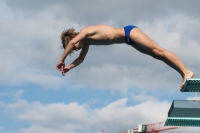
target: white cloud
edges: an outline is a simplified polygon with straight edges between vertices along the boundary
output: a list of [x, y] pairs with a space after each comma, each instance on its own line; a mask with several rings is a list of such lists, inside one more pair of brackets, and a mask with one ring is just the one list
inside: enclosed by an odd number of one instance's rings
[[[100, 66], [88, 68], [79, 69], [78, 71], [73, 72], [70, 76], [71, 79], [76, 79], [76, 83], [78, 81], [80, 87], [82, 84], [86, 85], [90, 85], [94, 88], [106, 89], [113, 90], [120, 90], [125, 93], [128, 89], [133, 88], [141, 88], [145, 90], [152, 91], [162, 88], [166, 87], [167, 88], [174, 89], [176, 85], [176, 83], [170, 79], [165, 79], [165, 77], [169, 77], [169, 70], [162, 73], [158, 73], [155, 75], [156, 72], [150, 68], [144, 67], [126, 66], [125, 64], [124, 66], [120, 65], [102, 64], [104, 65]], [[178, 85], [176, 89], [179, 89]], [[163, 79], [160, 78], [162, 77]]]
[[27, 82], [41, 85], [42, 86], [45, 88], [54, 89], [60, 89], [63, 85], [67, 83], [67, 81], [63, 81], [65, 80], [57, 76], [48, 75], [43, 74], [27, 73], [21, 73], [14, 76], [14, 83], [12, 84], [20, 84], [24, 82]]
[[[106, 1], [98, 1], [87, 0], [82, 3], [73, 1], [53, 1], [49, 0], [37, 1], [32, 2], [25, 0], [13, 1], [15, 0], [0, 0], [0, 10], [2, 13], [0, 16], [0, 60], [2, 65], [0, 65], [0, 84], [9, 85], [20, 85], [24, 83], [31, 83], [39, 85], [45, 88], [61, 88], [65, 85], [72, 85], [71, 88], [75, 87], [90, 86], [95, 89], [121, 90], [125, 92], [130, 88], [139, 88], [143, 91], [167, 88], [171, 91], [176, 87], [178, 91], [181, 81], [181, 77], [175, 72], [160, 61], [156, 61], [152, 58], [137, 52], [125, 44], [102, 48], [99, 47], [91, 48], [84, 63], [69, 72], [66, 77], [56, 76], [61, 73], [55, 69], [56, 64], [63, 51], [59, 50], [60, 42], [59, 36], [63, 29], [74, 27], [78, 30], [87, 25], [101, 23], [109, 24], [113, 26], [120, 27], [130, 24], [134, 24], [140, 27], [144, 32], [155, 40], [160, 45], [176, 54], [182, 59], [186, 66], [194, 71], [197, 77], [200, 74], [198, 70], [200, 65], [198, 61], [200, 46], [199, 41], [199, 0], [195, 0], [191, 2], [187, 0], [172, 0], [161, 2], [144, 1], [136, 2], [130, 0], [122, 3], [125, 8], [121, 9], [122, 2]], [[39, 132], [46, 133], [56, 132], [61, 133], [67, 130], [72, 133], [79, 129], [84, 129], [94, 131], [105, 129], [111, 131], [125, 129], [144, 121], [148, 123], [163, 120], [170, 104], [163, 101], [158, 101], [153, 97], [146, 94], [132, 95], [134, 100], [142, 101], [142, 103], [132, 106], [126, 106], [127, 99], [122, 99], [114, 102], [103, 108], [90, 109], [88, 106], [77, 103], [57, 103], [43, 104], [39, 102], [28, 102], [19, 97], [24, 92], [20, 92], [15, 98], [17, 101], [11, 104], [0, 102], [0, 106], [5, 107], [16, 119], [31, 123], [31, 127], [21, 129], [21, 132], [30, 133]], [[145, 111], [152, 107], [151, 115]], [[72, 58], [65, 61], [71, 63]], [[72, 117], [65, 115], [67, 111]], [[110, 10], [110, 4], [112, 4], [112, 10]], [[1, 92], [0, 95], [8, 95]], [[82, 110], [83, 114], [77, 111]], [[195, 99], [190, 97], [187, 99]]]
[[[59, 50], [60, 40], [59, 38], [60, 34], [64, 28], [74, 27], [78, 30], [85, 25], [79, 21], [75, 22], [74, 21], [73, 17], [69, 17], [71, 13], [67, 12], [69, 16], [65, 17], [61, 15], [61, 11], [64, 11], [63, 5], [76, 4], [74, 3], [55, 3], [52, 1], [55, 7], [48, 3], [47, 5], [42, 2], [38, 5], [38, 2], [32, 4], [41, 9], [40, 14], [36, 12], [31, 15], [27, 15], [31, 12], [22, 12], [17, 9], [24, 10], [30, 6], [29, 3], [25, 3], [26, 7], [18, 3], [15, 8], [11, 8], [14, 1], [5, 1], [3, 8], [10, 17], [3, 17], [2, 21], [0, 22], [2, 26], [0, 35], [1, 41], [0, 59], [4, 65], [0, 66], [1, 75], [0, 76], [0, 83], [10, 84], [10, 81], [18, 85], [24, 83], [24, 82], [38, 84], [42, 86], [51, 86], [55, 79], [58, 83], [56, 86], [63, 83], [66, 78], [61, 78], [54, 75], [61, 74], [55, 68], [57, 62], [63, 51]], [[178, 89], [181, 82], [181, 77], [173, 70], [168, 67], [163, 63], [152, 58], [137, 52], [125, 44], [102, 48], [94, 47], [89, 51], [86, 61], [77, 68], [67, 74], [67, 80], [71, 83], [75, 81], [80, 83], [79, 86], [91, 86], [94, 88], [121, 89], [125, 91], [132, 86], [147, 87], [151, 86], [153, 88], [157, 89], [161, 87], [172, 88], [176, 88]], [[199, 21], [198, 17], [188, 16], [187, 12], [178, 12], [166, 17], [155, 17], [150, 21], [135, 17], [135, 24], [139, 26], [144, 32], [155, 40], [160, 45], [178, 55], [189, 68], [196, 72], [196, 75], [199, 75], [198, 70], [200, 64], [196, 60], [200, 47], [198, 44], [198, 30]], [[121, 26], [122, 22], [112, 21], [115, 19], [105, 19], [105, 18], [100, 21], [106, 22], [112, 24]], [[50, 13], [45, 7], [47, 6], [55, 13]], [[127, 19], [123, 19], [125, 24], [129, 24]], [[72, 59], [67, 59], [66, 63], [71, 63]], [[34, 73], [26, 73], [27, 68]], [[80, 10], [87, 8], [87, 6], [83, 7], [80, 7]], [[14, 25], [16, 26], [11, 28], [10, 25]], [[82, 11], [80, 15], [85, 15]], [[157, 6], [155, 8], [149, 7], [156, 10]], [[167, 11], [166, 7], [163, 8]], [[76, 14], [78, 12], [72, 12]], [[156, 5], [152, 4], [153, 7]], [[35, 8], [32, 10], [34, 12]]]
[[[44, 133], [49, 132], [53, 132], [57, 130], [59, 133], [63, 133], [66, 131], [73, 132], [77, 132], [77, 130], [86, 130], [92, 132], [97, 132], [103, 129], [105, 130], [116, 131], [125, 130], [131, 128], [139, 123], [148, 123], [157, 121], [161, 121], [165, 120], [167, 114], [167, 110], [170, 104], [164, 101], [160, 102], [156, 101], [152, 102], [153, 101], [146, 101], [134, 106], [126, 106], [127, 98], [121, 99], [113, 102], [102, 108], [91, 109], [88, 105], [81, 105], [75, 102], [67, 103], [69, 104], [63, 103], [56, 103], [42, 104], [39, 102], [32, 102], [30, 103], [22, 99], [14, 99], [18, 101], [9, 104], [5, 104], [6, 113], [10, 115], [15, 119], [22, 121], [27, 122], [31, 125], [29, 128], [18, 129], [22, 132], [29, 133], [42, 132]], [[21, 91], [18, 93], [21, 95]], [[145, 111], [148, 109], [150, 111]], [[19, 96], [17, 93], [17, 97]]]
[[192, 97], [188, 97], [187, 100], [200, 100], [199, 92], [195, 92], [194, 94], [196, 95]]
[[157, 99], [155, 97], [150, 95], [144, 94], [136, 94], [132, 93], [130, 94], [132, 99], [135, 101], [154, 101]]
[[[5, 114], [12, 118], [16, 121], [27, 123], [31, 126], [27, 127], [20, 126], [17, 130], [21, 133], [35, 133], [39, 132], [46, 133], [54, 133], [52, 132], [64, 133], [67, 131], [71, 133], [77, 133], [81, 131], [92, 132], [97, 133], [104, 129], [107, 132], [116, 132], [116, 133], [137, 127], [138, 124], [147, 124], [159, 122], [165, 122], [171, 103], [164, 101], [159, 101], [155, 98], [150, 97], [152, 96], [144, 95], [134, 99], [144, 101], [131, 106], [126, 105], [128, 98], [119, 99], [110, 103], [106, 106], [99, 108], [90, 108], [90, 106], [84, 103], [82, 105], [77, 102], [61, 103], [55, 103], [43, 104], [39, 102], [29, 102], [19, 97], [24, 92], [22, 90], [15, 94], [14, 103], [3, 103], [4, 110]], [[181, 129], [167, 131], [165, 132], [176, 133], [180, 132], [186, 133], [191, 130], [196, 133], [200, 130], [197, 128], [179, 128]], [[143, 96], [149, 98], [144, 99], [140, 100]]]
[[0, 131], [4, 131], [5, 130], [3, 126], [0, 126]]
[[[180, 75], [174, 70], [170, 68], [165, 64], [161, 61], [158, 61], [152, 58], [142, 54], [135, 51], [130, 47], [121, 44], [116, 46], [109, 47], [104, 49], [100, 47], [96, 48], [90, 48], [92, 53], [85, 57], [92, 61], [88, 61], [83, 65], [79, 66], [74, 72], [71, 71], [73, 79], [78, 79], [79, 83], [91, 85], [95, 88], [109, 88], [110, 90], [117, 89], [125, 90], [133, 86], [137, 86], [141, 88], [148, 88], [150, 87], [154, 89], [159, 88], [179, 89], [180, 84], [182, 80]], [[196, 60], [200, 49], [200, 45], [198, 45], [198, 40], [194, 40], [193, 36], [185, 36], [188, 34], [190, 27], [187, 25], [198, 25], [199, 20], [196, 18], [184, 19], [189, 17], [185, 15], [172, 15], [168, 18], [162, 19], [159, 18], [151, 23], [145, 22], [139, 22], [138, 25], [145, 33], [151, 37], [161, 46], [176, 54], [184, 63], [188, 68], [195, 72], [197, 76], [200, 74], [197, 69], [200, 64]], [[194, 26], [190, 28], [194, 30]], [[96, 52], [92, 52], [93, 49]], [[196, 31], [192, 31], [195, 32], [199, 33]]]
[[20, 90], [16, 92], [13, 99], [16, 100], [20, 100], [21, 95], [24, 93], [24, 90]]

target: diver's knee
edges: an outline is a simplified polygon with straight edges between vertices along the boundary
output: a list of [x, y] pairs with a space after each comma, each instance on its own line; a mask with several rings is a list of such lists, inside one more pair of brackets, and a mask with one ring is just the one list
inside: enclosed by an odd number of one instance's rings
[[165, 55], [165, 50], [161, 49], [153, 49], [152, 52], [153, 53], [155, 57], [154, 58], [156, 57], [157, 59], [157, 56], [162, 57], [166, 56]]

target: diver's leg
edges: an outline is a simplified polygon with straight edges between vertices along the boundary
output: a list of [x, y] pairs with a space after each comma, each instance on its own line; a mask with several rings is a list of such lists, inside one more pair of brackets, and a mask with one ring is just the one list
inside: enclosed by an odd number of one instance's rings
[[[153, 57], [159, 59], [163, 61], [176, 70], [180, 73], [183, 79], [181, 85], [180, 90], [182, 89], [185, 82], [187, 78], [192, 78], [194, 75], [194, 73], [188, 69], [186, 67], [180, 59], [173, 53], [169, 51], [164, 49], [161, 47], [154, 41], [146, 35], [138, 28], [134, 28], [131, 32], [130, 34], [130, 38], [140, 47], [146, 50], [145, 51], [151, 52]], [[147, 55], [147, 52], [146, 53]]]

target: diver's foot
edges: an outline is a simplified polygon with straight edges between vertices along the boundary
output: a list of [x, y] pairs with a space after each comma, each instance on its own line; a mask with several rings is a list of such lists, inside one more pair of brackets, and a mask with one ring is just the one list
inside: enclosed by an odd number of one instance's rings
[[186, 79], [191, 78], [195, 77], [194, 76], [194, 73], [193, 72], [189, 70], [184, 76], [180, 87], [180, 91], [182, 91], [183, 88], [186, 81]]

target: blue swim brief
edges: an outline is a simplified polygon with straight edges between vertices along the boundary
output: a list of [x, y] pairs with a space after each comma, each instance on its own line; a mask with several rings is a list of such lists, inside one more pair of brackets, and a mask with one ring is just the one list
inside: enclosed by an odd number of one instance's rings
[[137, 27], [133, 25], [129, 25], [124, 27], [125, 34], [126, 44], [131, 45], [137, 45], [131, 40], [130, 36], [130, 33], [133, 28], [137, 28]]

